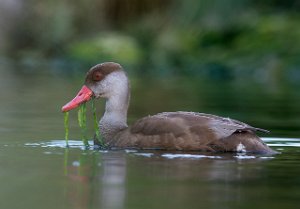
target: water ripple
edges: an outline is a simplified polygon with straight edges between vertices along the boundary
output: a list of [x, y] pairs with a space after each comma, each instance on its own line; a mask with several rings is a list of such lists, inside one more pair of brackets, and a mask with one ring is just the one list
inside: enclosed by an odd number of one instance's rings
[[300, 147], [300, 139], [298, 138], [285, 138], [269, 137], [262, 137], [262, 140], [267, 143], [268, 146], [273, 147]]
[[[278, 151], [284, 151], [288, 147], [300, 147], [300, 139], [296, 138], [287, 138], [269, 137], [265, 137], [261, 139], [267, 143], [271, 147], [272, 147]], [[216, 155], [191, 154], [179, 153], [161, 153], [160, 156], [167, 159], [184, 159], [182, 158], [191, 159], [219, 159], [224, 157]], [[30, 147], [54, 148], [67, 148], [65, 140], [53, 140], [49, 141], [28, 143], [25, 143], [25, 146]], [[89, 149], [93, 149], [93, 142], [89, 140], [90, 148], [85, 147], [81, 140], [69, 140], [69, 144], [68, 148], [72, 148], [84, 150]], [[144, 153], [137, 150], [131, 149], [125, 149], [124, 152], [138, 156], [145, 157], [155, 157], [156, 155], [150, 152]], [[252, 159], [258, 158], [263, 159], [270, 159], [274, 157], [246, 155], [248, 154], [239, 154], [232, 157], [239, 160]], [[108, 152], [108, 150], [104, 150], [100, 152]], [[46, 151], [45, 154], [51, 154]]]
[[[66, 145], [66, 141], [64, 140], [50, 140], [52, 141], [44, 142], [39, 142], [29, 143], [25, 143], [25, 146], [34, 147], [54, 148], [73, 148], [86, 149], [86, 148], [81, 140], [69, 140], [68, 142], [68, 146]], [[93, 141], [89, 141], [89, 144], [92, 145], [93, 143]]]
[[[262, 140], [268, 144], [270, 146], [284, 146], [282, 147], [291, 146], [300, 147], [300, 139], [298, 138], [288, 138], [268, 137], [262, 137]], [[41, 142], [25, 143], [25, 146], [40, 147], [51, 147], [66, 148], [66, 144], [65, 140], [51, 140], [51, 141]], [[69, 140], [69, 147], [76, 148], [80, 148], [84, 146], [81, 140]], [[91, 146], [93, 143], [92, 139], [89, 143]], [[128, 150], [128, 152], [134, 151], [132, 150]]]
[[215, 159], [219, 159], [223, 157], [217, 156], [211, 156], [205, 155], [189, 154], [174, 154], [168, 153], [166, 154], [162, 154], [161, 156], [169, 159], [180, 158], [198, 159], [204, 158]]

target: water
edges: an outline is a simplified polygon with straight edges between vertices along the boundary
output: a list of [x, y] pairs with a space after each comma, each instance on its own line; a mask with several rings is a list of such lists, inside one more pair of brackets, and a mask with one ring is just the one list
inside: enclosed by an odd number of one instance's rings
[[[297, 208], [300, 203], [300, 168], [299, 161], [300, 157], [299, 116], [300, 97], [295, 84], [271, 84], [254, 81], [242, 82], [238, 80], [229, 81], [211, 80], [199, 78], [187, 79], [183, 78], [161, 79], [132, 79], [132, 99], [129, 114], [130, 123], [140, 117], [158, 112], [180, 110], [199, 111], [232, 117], [272, 131], [270, 135], [262, 135], [265, 142], [282, 154], [271, 156], [222, 153], [216, 154], [192, 152], [188, 153], [174, 152], [125, 150], [113, 151], [101, 151], [85, 148], [80, 139], [81, 131], [77, 123], [77, 111], [70, 111], [69, 149], [65, 148], [63, 115], [60, 111], [62, 105], [72, 99], [81, 87], [84, 78], [79, 76], [64, 74], [42, 69], [38, 72], [25, 70], [17, 71], [14, 66], [0, 67], [0, 86], [1, 92], [0, 115], [0, 208], [29, 208], [58, 209], [77, 208], [132, 209], [161, 208], [166, 209], [199, 208]], [[94, 131], [92, 111], [88, 104], [87, 128], [87, 136], [93, 136]], [[103, 111], [103, 102], [96, 101], [98, 118]]]

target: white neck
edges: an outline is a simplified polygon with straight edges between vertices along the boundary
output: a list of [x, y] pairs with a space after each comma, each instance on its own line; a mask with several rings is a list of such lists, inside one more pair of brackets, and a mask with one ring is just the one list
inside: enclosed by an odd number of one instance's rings
[[129, 104], [130, 95], [129, 90], [129, 85], [127, 77], [123, 71], [112, 73], [106, 77], [106, 81], [103, 81], [107, 83], [106, 85], [109, 90], [105, 96], [107, 99], [106, 103], [105, 112], [99, 123], [100, 130], [105, 139], [109, 140], [113, 139], [116, 134], [120, 131], [128, 127], [127, 124], [127, 112]]

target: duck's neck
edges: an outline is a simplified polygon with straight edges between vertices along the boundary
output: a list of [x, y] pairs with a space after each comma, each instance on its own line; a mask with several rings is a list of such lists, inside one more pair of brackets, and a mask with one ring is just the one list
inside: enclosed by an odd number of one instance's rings
[[126, 83], [120, 85], [117, 87], [112, 95], [108, 97], [106, 101], [105, 112], [99, 123], [99, 127], [102, 135], [104, 137], [105, 141], [109, 141], [113, 139], [116, 135], [118, 133], [128, 127], [127, 122], [127, 112], [129, 104], [130, 95], [128, 82], [124, 82]]

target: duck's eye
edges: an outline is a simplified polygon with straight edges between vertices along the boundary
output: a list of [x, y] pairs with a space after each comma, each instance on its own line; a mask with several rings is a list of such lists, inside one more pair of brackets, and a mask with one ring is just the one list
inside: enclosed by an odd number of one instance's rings
[[101, 72], [97, 71], [93, 73], [93, 79], [94, 81], [98, 81], [102, 80], [103, 76], [103, 74]]

